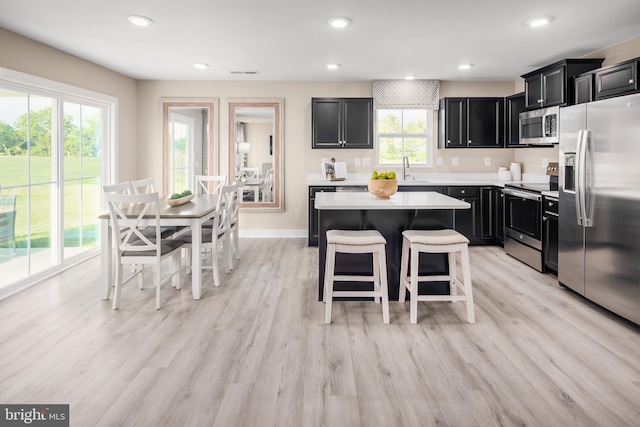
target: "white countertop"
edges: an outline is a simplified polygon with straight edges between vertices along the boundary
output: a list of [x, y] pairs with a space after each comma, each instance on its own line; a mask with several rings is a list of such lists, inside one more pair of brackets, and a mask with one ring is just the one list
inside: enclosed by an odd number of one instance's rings
[[423, 210], [446, 209], [469, 209], [471, 204], [436, 192], [399, 192], [390, 197], [390, 199], [381, 199], [377, 198], [368, 192], [322, 192], [315, 195], [315, 208], [319, 210], [389, 210], [418, 209]]

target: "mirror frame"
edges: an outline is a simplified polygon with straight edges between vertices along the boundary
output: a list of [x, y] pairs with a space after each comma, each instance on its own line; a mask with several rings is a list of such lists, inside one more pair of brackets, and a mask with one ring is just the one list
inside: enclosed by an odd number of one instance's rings
[[205, 108], [209, 109], [209, 120], [207, 128], [208, 132], [208, 157], [206, 160], [207, 175], [218, 175], [219, 154], [218, 133], [218, 120], [219, 102], [218, 98], [161, 98], [162, 110], [162, 125], [163, 143], [162, 147], [163, 155], [162, 173], [163, 193], [168, 192], [169, 184], [169, 177], [168, 170], [170, 162], [169, 161], [169, 109], [173, 107], [184, 108]]
[[260, 212], [280, 212], [284, 211], [284, 184], [283, 180], [284, 172], [283, 160], [284, 144], [284, 98], [231, 98], [229, 102], [229, 182], [233, 182], [234, 178], [235, 164], [235, 148], [236, 130], [235, 109], [244, 107], [251, 108], [269, 107], [274, 108], [273, 156], [274, 170], [274, 196], [272, 202], [241, 202], [240, 207], [243, 211]]

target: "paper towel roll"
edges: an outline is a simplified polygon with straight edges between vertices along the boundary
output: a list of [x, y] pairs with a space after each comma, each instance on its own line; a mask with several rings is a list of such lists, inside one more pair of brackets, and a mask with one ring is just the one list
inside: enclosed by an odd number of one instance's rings
[[521, 171], [521, 167], [520, 163], [516, 162], [512, 162], [510, 166], [510, 170], [512, 177], [513, 181], [520, 181], [522, 178]]

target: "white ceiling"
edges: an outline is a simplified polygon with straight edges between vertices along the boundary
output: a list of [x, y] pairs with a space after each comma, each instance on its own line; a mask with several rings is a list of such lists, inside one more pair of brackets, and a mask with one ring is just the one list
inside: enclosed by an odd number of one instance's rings
[[[640, 35], [640, 0], [320, 0], [229, 0], [224, 2], [209, 0], [120, 0], [98, 1], [76, 0], [0, 0], [0, 26], [137, 79], [204, 80], [367, 81], [375, 79], [398, 79], [410, 74], [418, 78], [449, 80], [512, 80], [527, 72], [564, 58], [576, 58]], [[524, 24], [527, 19], [542, 15], [553, 16], [553, 22], [545, 28], [531, 29]], [[146, 28], [133, 27], [125, 18], [132, 13], [152, 18], [154, 24]], [[329, 17], [349, 17], [353, 24], [340, 31], [327, 25]], [[196, 61], [211, 64], [207, 70], [195, 70], [192, 65]], [[466, 61], [475, 65], [469, 70], [459, 71], [457, 65]], [[258, 71], [259, 75], [233, 75], [230, 71]], [[341, 63], [339, 70], [330, 71], [325, 68], [326, 63]]]

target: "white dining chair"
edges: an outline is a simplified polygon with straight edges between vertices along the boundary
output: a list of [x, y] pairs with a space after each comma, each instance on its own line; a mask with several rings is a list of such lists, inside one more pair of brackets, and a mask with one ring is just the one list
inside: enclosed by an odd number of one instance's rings
[[[161, 264], [167, 257], [171, 259], [171, 272], [164, 280], [172, 279], [174, 288], [180, 289], [180, 249], [183, 245], [183, 241], [175, 239], [162, 239], [160, 229], [159, 202], [158, 193], [140, 194], [122, 194], [106, 193], [105, 197], [108, 205], [115, 250], [115, 290], [113, 300], [113, 309], [118, 309], [120, 300], [121, 291], [124, 283], [123, 276], [123, 265], [136, 265], [149, 264], [154, 265], [154, 282], [156, 290], [156, 310], [161, 308], [160, 289], [163, 282], [161, 276]], [[140, 231], [143, 221], [148, 220], [145, 215], [151, 216], [155, 225], [155, 238], [148, 237]], [[129, 217], [126, 213], [135, 208], [136, 216]]]
[[[142, 179], [130, 181], [131, 191], [132, 194], [147, 194], [156, 192], [154, 182], [152, 178], [144, 178]], [[186, 227], [174, 226], [161, 226], [161, 236], [163, 239], [172, 237], [176, 233]], [[155, 232], [152, 228], [147, 230], [142, 229], [143, 234], [152, 237]]]
[[[228, 206], [233, 205], [233, 200], [232, 193], [236, 193], [239, 186], [236, 184], [229, 186], [222, 186], [216, 203], [215, 214], [212, 220], [214, 225], [210, 228], [202, 228], [201, 243], [203, 260], [210, 259], [211, 265], [203, 265], [203, 268], [212, 268], [213, 282], [215, 287], [220, 286], [219, 263], [219, 259], [222, 255], [223, 267], [228, 274], [231, 270], [230, 265], [232, 261], [230, 260], [231, 252], [225, 251], [225, 247], [229, 247], [229, 243], [225, 244], [228, 239]], [[191, 259], [190, 251], [192, 250], [192, 231], [189, 230], [178, 237], [185, 242], [189, 263]]]
[[194, 186], [196, 194], [214, 194], [219, 193], [222, 186], [227, 184], [227, 175], [195, 175], [195, 184]]
[[241, 183], [235, 182], [230, 187], [225, 201], [227, 213], [226, 212], [227, 228], [225, 234], [226, 239], [223, 246], [224, 258], [226, 261], [227, 271], [233, 270], [233, 259], [240, 260], [239, 235], [239, 208], [243, 189]]
[[240, 170], [247, 178], [259, 178], [260, 176], [260, 168], [258, 167], [241, 167]]

